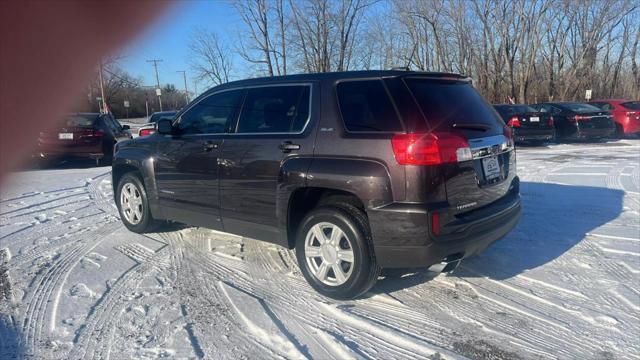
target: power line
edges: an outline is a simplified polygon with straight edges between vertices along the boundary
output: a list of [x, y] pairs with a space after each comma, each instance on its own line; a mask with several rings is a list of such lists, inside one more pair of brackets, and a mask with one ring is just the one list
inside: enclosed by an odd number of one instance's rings
[[164, 61], [161, 59], [151, 59], [146, 61], [146, 62], [150, 63], [154, 63], [153, 64], [155, 71], [156, 78], [157, 84], [157, 88], [156, 90], [158, 98], [160, 110], [161, 112], [162, 110], [161, 92], [160, 85], [158, 71], [157, 67], [157, 63]]

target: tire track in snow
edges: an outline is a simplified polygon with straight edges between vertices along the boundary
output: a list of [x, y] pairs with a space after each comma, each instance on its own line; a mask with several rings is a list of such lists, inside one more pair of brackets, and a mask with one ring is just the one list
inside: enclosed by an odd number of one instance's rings
[[[69, 273], [78, 263], [87, 254], [104, 239], [104, 235], [111, 233], [117, 229], [118, 225], [113, 224], [103, 226], [97, 233], [95, 237], [85, 242], [79, 241], [78, 244], [66, 252], [53, 262], [50, 267], [44, 270], [39, 277], [40, 279], [31, 290], [25, 300], [27, 306], [23, 321], [22, 329], [25, 337], [25, 341], [29, 346], [28, 350], [37, 356], [42, 350], [43, 337], [42, 333], [46, 323], [45, 319], [50, 310], [54, 321], [58, 302], [58, 298]], [[55, 298], [52, 299], [52, 294], [56, 289], [58, 290]], [[51, 305], [48, 304], [53, 301]]]

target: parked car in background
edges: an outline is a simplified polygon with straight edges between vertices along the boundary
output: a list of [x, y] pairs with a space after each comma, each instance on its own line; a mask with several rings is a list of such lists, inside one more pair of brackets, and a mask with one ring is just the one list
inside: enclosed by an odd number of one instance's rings
[[616, 124], [616, 134], [620, 137], [631, 135], [640, 135], [640, 101], [632, 101], [620, 99], [611, 99], [607, 100], [595, 100], [588, 103], [603, 110], [611, 113]]
[[132, 138], [129, 126], [120, 124], [111, 114], [89, 113], [77, 113], [67, 115], [56, 127], [50, 130], [41, 132], [38, 139], [37, 151], [39, 156], [43, 158], [62, 157], [75, 157], [95, 159], [98, 165], [101, 161], [108, 163], [112, 160], [114, 144], [120, 141]]
[[133, 232], [151, 232], [158, 219], [171, 220], [214, 229], [275, 243], [294, 250], [304, 277], [314, 289], [328, 297], [346, 299], [362, 295], [376, 283], [380, 268], [432, 267], [433, 271], [452, 271], [462, 259], [478, 253], [511, 231], [522, 215], [512, 133], [472, 85], [469, 78], [455, 74], [402, 71], [365, 71], [282, 76], [231, 82], [211, 89], [183, 109], [174, 120], [159, 120], [156, 134], [117, 144], [112, 170], [115, 201], [125, 226]]
[[521, 142], [538, 143], [553, 140], [555, 136], [554, 119], [552, 115], [546, 112], [540, 112], [530, 106], [523, 104], [499, 104], [493, 106], [508, 126], [511, 127], [514, 133], [514, 138], [516, 142]]
[[147, 136], [155, 132], [155, 124], [161, 119], [173, 119], [178, 111], [174, 110], [167, 111], [157, 112], [153, 113], [149, 118], [148, 122], [140, 127], [138, 131], [138, 136], [142, 137], [143, 136]]
[[602, 110], [592, 105], [574, 102], [548, 102], [531, 105], [536, 110], [542, 112], [547, 113], [553, 116], [556, 135], [556, 139], [569, 140], [578, 140], [601, 139], [610, 137], [615, 134], [615, 124], [610, 113]]

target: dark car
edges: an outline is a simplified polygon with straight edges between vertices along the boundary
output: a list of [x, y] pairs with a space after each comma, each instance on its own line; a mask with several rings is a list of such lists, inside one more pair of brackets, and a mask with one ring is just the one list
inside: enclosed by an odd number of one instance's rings
[[602, 110], [607, 111], [611, 113], [616, 124], [616, 134], [620, 137], [632, 135], [640, 136], [640, 101], [634, 101], [615, 99], [608, 100], [596, 100], [588, 103]]
[[155, 126], [157, 122], [161, 119], [173, 119], [177, 113], [177, 111], [174, 110], [170, 111], [154, 112], [149, 118], [148, 122], [140, 127], [138, 131], [138, 136], [142, 137], [143, 136], [147, 136], [153, 134], [155, 131]]
[[523, 142], [536, 143], [553, 140], [555, 136], [554, 119], [552, 115], [546, 112], [540, 112], [530, 106], [522, 104], [501, 104], [493, 106], [514, 133], [514, 138], [516, 142]]
[[592, 105], [574, 102], [552, 102], [530, 105], [535, 109], [541, 112], [547, 113], [553, 116], [557, 139], [570, 140], [578, 140], [601, 139], [611, 137], [615, 132], [615, 124], [610, 113], [602, 110]]
[[493, 109], [473, 87], [469, 78], [455, 74], [396, 71], [366, 71], [284, 76], [231, 82], [209, 90], [183, 109], [173, 121], [159, 120], [156, 134], [117, 144], [113, 167], [114, 197], [125, 226], [136, 233], [150, 231], [158, 220], [170, 220], [219, 230], [294, 248], [302, 273], [311, 286], [328, 297], [346, 299], [361, 295], [375, 283], [381, 268], [431, 267], [451, 272], [462, 259], [478, 253], [510, 231], [518, 222], [521, 211], [515, 152], [511, 133]]
[[120, 124], [111, 114], [89, 113], [76, 113], [68, 115], [60, 121], [58, 126], [50, 130], [41, 132], [38, 139], [37, 151], [39, 156], [43, 158], [52, 157], [75, 157], [95, 159], [97, 164], [102, 160], [108, 163], [112, 159], [114, 144], [119, 141], [132, 139], [129, 126]]

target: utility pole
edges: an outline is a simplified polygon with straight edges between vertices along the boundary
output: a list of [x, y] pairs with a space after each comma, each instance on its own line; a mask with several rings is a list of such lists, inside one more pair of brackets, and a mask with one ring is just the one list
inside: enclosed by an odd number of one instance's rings
[[162, 107], [161, 92], [159, 78], [158, 74], [157, 65], [158, 62], [162, 62], [162, 59], [152, 59], [146, 61], [153, 64], [155, 71], [157, 84], [156, 93], [157, 94], [159, 103], [160, 111], [162, 111]]
[[186, 99], [185, 107], [189, 102], [189, 98], [187, 84], [186, 75], [186, 71], [182, 70], [184, 71], [176, 71], [183, 74], [185, 93], [185, 101]]
[[107, 110], [106, 101], [104, 90], [103, 73], [103, 67], [101, 59], [99, 62], [99, 78], [100, 86], [102, 101], [102, 106], [101, 110], [104, 114], [108, 112]]

